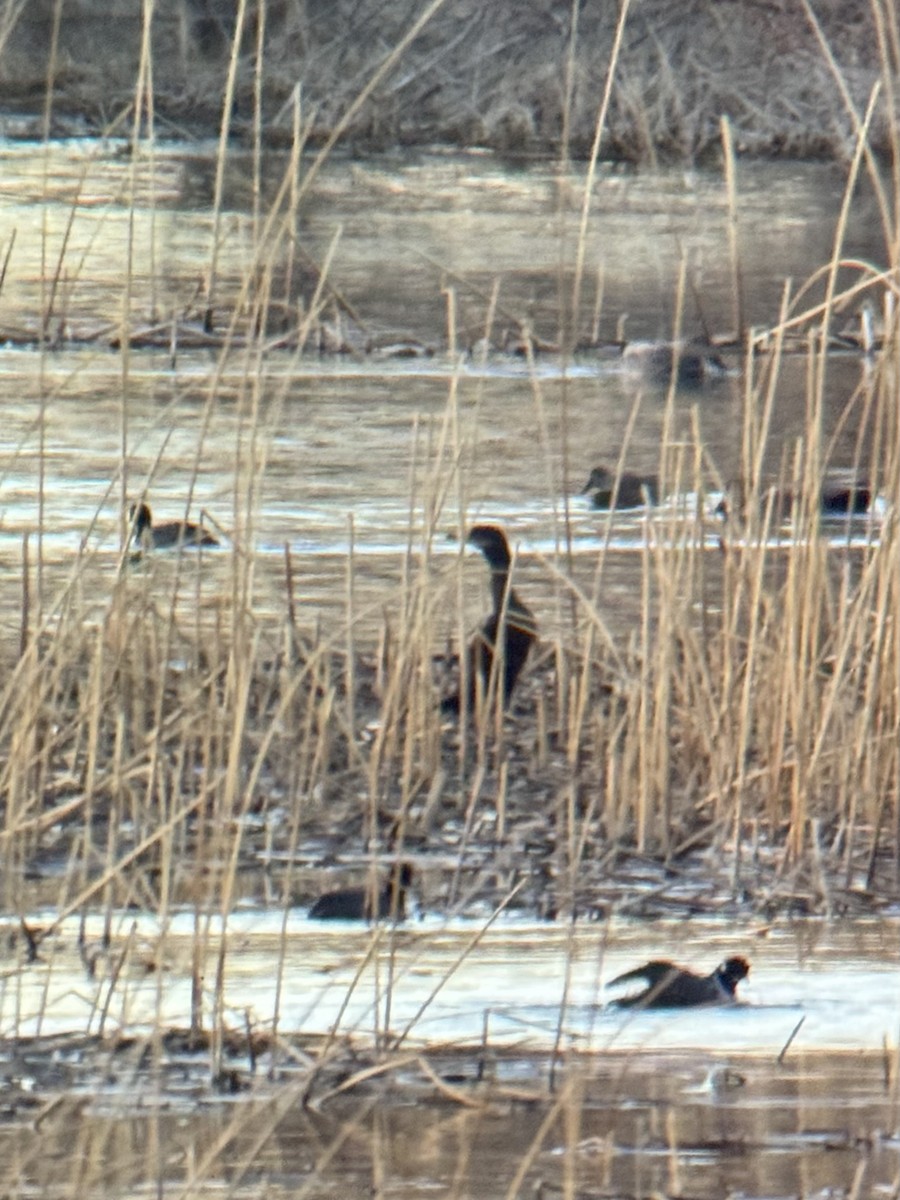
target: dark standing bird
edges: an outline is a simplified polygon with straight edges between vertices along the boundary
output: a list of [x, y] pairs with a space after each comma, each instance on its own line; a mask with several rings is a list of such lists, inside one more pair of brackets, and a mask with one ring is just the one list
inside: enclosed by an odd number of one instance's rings
[[352, 888], [335, 890], [324, 894], [318, 898], [309, 910], [308, 916], [313, 919], [334, 920], [366, 920], [391, 918], [396, 921], [404, 921], [406, 916], [406, 891], [412, 885], [413, 869], [407, 862], [393, 868], [390, 878], [379, 891], [373, 894], [372, 888]]
[[593, 468], [585, 485], [581, 490], [581, 494], [591, 493], [590, 501], [593, 507], [599, 509], [622, 509], [656, 505], [659, 501], [659, 481], [656, 475], [641, 476], [626, 471], [618, 476], [602, 464]]
[[612, 1003], [619, 1007], [667, 1008], [730, 1004], [735, 1002], [736, 986], [749, 974], [750, 964], [742, 957], [731, 957], [724, 962], [709, 976], [700, 976], [665, 960], [654, 960], [614, 978], [609, 987], [639, 979], [647, 986], [639, 993], [615, 999]]
[[145, 549], [174, 547], [179, 545], [190, 546], [219, 546], [218, 540], [200, 525], [182, 521], [176, 521], [153, 525], [151, 507], [144, 502], [130, 506], [129, 517], [131, 525], [131, 537], [137, 548]]
[[[533, 615], [509, 583], [511, 559], [508, 543], [503, 530], [494, 525], [475, 525], [468, 533], [466, 541], [481, 550], [490, 568], [493, 609], [468, 647], [468, 709], [474, 711], [479, 695], [487, 697], [499, 645], [500, 653], [499, 675], [495, 687], [501, 692], [504, 708], [507, 704], [536, 637], [536, 623]], [[461, 697], [459, 693], [443, 699], [442, 711], [458, 713], [462, 707]]]

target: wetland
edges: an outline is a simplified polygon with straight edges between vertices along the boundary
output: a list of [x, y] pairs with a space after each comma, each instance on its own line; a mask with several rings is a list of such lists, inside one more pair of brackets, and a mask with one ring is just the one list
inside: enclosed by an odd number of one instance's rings
[[[7, 955], [2, 976], [5, 1188], [7, 1194], [340, 1194], [797, 1196], [897, 1193], [898, 804], [897, 349], [883, 223], [865, 185], [842, 225], [843, 175], [831, 164], [742, 166], [737, 197], [742, 319], [761, 333], [756, 356], [738, 339], [729, 201], [721, 176], [702, 172], [560, 171], [437, 152], [325, 164], [293, 209], [267, 221], [284, 180], [303, 182], [304, 158], [227, 155], [218, 203], [216, 146], [83, 140], [0, 145], [6, 262], [0, 299], [4, 417], [0, 487], [4, 902]], [[463, 553], [460, 533], [476, 521], [502, 524], [515, 546], [515, 584], [537, 616], [541, 640], [507, 711], [470, 724], [443, 719], [437, 703], [458, 651], [487, 612], [485, 562]], [[752, 960], [740, 1005], [698, 1013], [625, 1015], [602, 1006], [605, 981], [645, 958], [670, 957], [707, 971], [733, 952]], [[827, 475], [872, 481], [872, 511], [834, 519], [803, 505], [786, 521], [720, 520], [723, 486], [749, 469], [810, 495]], [[415, 867], [414, 912], [404, 925], [314, 927], [304, 912], [333, 881], [361, 883], [401, 856]], [[667, 386], [624, 367], [620, 342], [709, 336], [727, 370], [698, 389]], [[141, 496], [160, 520], [204, 517], [225, 550], [133, 556], [126, 509]], [[594, 510], [579, 489], [598, 462], [663, 476], [663, 503], [613, 513]], [[880, 344], [869, 354], [857, 339], [859, 301], [875, 301]], [[588, 186], [592, 218], [582, 239], [579, 204]], [[841, 260], [829, 295], [821, 264]]]

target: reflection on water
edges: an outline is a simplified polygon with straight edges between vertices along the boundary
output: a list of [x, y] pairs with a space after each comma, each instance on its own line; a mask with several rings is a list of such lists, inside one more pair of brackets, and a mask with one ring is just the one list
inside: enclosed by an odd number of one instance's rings
[[110, 1059], [106, 1077], [91, 1093], [47, 1107], [37, 1128], [19, 1123], [0, 1131], [4, 1163], [17, 1180], [17, 1194], [82, 1194], [88, 1180], [111, 1196], [153, 1191], [203, 1197], [223, 1194], [321, 1197], [401, 1194], [415, 1198], [449, 1194], [479, 1200], [566, 1194], [631, 1198], [662, 1195], [717, 1200], [724, 1196], [817, 1197], [848, 1195], [864, 1181], [860, 1196], [892, 1195], [899, 1166], [895, 1105], [877, 1058], [835, 1055], [781, 1065], [732, 1057], [728, 1079], [739, 1086], [717, 1088], [706, 1085], [711, 1069], [725, 1077], [723, 1063], [705, 1056], [649, 1055], [638, 1058], [616, 1055], [564, 1064], [557, 1069], [555, 1093], [549, 1095], [547, 1063], [497, 1062], [491, 1082], [475, 1082], [475, 1061], [436, 1055], [354, 1094], [337, 1095], [321, 1109], [305, 1108], [290, 1082], [259, 1082], [250, 1097], [209, 1102], [198, 1110], [188, 1080], [164, 1093], [151, 1085], [135, 1096], [127, 1056]]

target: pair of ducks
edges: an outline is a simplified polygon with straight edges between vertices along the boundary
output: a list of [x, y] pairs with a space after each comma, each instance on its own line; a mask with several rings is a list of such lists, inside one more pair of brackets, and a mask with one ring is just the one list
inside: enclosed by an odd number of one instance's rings
[[[590, 494], [591, 506], [601, 510], [624, 509], [655, 506], [660, 503], [659, 476], [623, 472], [619, 474], [600, 464], [592, 470], [580, 494]], [[863, 483], [823, 482], [819, 494], [819, 510], [825, 516], [860, 515], [870, 511], [874, 497], [871, 487]], [[761, 491], [758, 498], [760, 514], [770, 514], [776, 524], [789, 518], [800, 499], [789, 488], [769, 487]], [[734, 512], [748, 514], [749, 497], [743, 484], [739, 481], [729, 485], [725, 496], [716, 507], [716, 514], [726, 519]]]
[[[624, 1008], [681, 1008], [731, 1004], [736, 1002], [736, 986], [749, 974], [750, 966], [746, 959], [736, 956], [729, 958], [708, 976], [702, 976], [664, 960], [652, 960], [615, 978], [608, 986], [613, 987], [636, 981], [644, 982], [644, 990], [613, 999], [613, 1006]], [[395, 864], [388, 879], [379, 891], [363, 888], [342, 889], [322, 894], [310, 909], [307, 917], [317, 920], [358, 920], [389, 919], [402, 922], [406, 916], [406, 893], [412, 882], [413, 870], [409, 863]]]

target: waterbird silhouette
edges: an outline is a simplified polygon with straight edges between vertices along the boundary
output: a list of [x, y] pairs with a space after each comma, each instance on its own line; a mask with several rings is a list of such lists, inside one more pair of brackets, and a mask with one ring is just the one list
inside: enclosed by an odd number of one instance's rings
[[[506, 536], [500, 526], [479, 524], [470, 529], [465, 541], [481, 550], [490, 568], [492, 611], [470, 643], [467, 651], [468, 671], [468, 709], [473, 712], [480, 696], [488, 695], [492, 674], [499, 671], [497, 685], [504, 707], [508, 705], [511, 695], [537, 635], [535, 617], [510, 584], [511, 557]], [[441, 709], [446, 712], [460, 713], [462, 706], [461, 694], [457, 693], [442, 700]]]
[[184, 521], [174, 521], [154, 524], [150, 507], [145, 501], [130, 506], [129, 517], [131, 529], [131, 539], [137, 547], [144, 549], [155, 548], [159, 549], [180, 546], [198, 546], [217, 547], [221, 543], [202, 526]]
[[618, 1007], [657, 1008], [673, 1008], [729, 1004], [735, 1002], [737, 985], [749, 974], [750, 966], [745, 958], [738, 956], [728, 958], [708, 976], [702, 976], [682, 968], [667, 960], [654, 960], [624, 973], [610, 982], [610, 987], [637, 980], [646, 985], [639, 993], [614, 999], [612, 1003]]
[[406, 916], [406, 893], [411, 885], [414, 872], [409, 862], [394, 865], [387, 882], [374, 894], [371, 888], [351, 888], [334, 890], [323, 894], [314, 903], [308, 913], [309, 918], [320, 920], [366, 920], [391, 918], [396, 921], [404, 921]]
[[629, 472], [624, 472], [618, 476], [604, 465], [598, 465], [593, 468], [580, 494], [590, 493], [590, 502], [595, 509], [626, 509], [659, 504], [659, 480], [657, 475], [642, 476]]

